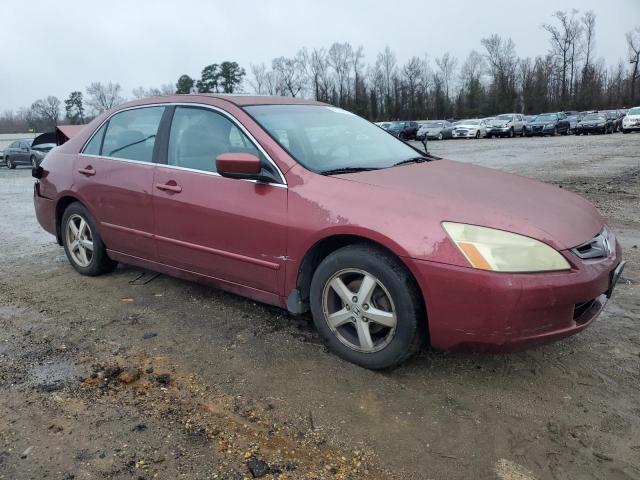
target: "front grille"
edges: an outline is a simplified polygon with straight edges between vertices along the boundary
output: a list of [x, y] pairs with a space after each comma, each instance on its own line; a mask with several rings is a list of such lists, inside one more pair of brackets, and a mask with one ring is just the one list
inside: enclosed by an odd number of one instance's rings
[[596, 299], [593, 299], [586, 302], [575, 304], [574, 308], [573, 319], [575, 320], [582, 316], [585, 312], [589, 310], [594, 303]]
[[607, 257], [611, 254], [611, 249], [609, 244], [608, 233], [606, 226], [592, 239], [572, 249], [573, 253], [582, 259], [587, 259]]

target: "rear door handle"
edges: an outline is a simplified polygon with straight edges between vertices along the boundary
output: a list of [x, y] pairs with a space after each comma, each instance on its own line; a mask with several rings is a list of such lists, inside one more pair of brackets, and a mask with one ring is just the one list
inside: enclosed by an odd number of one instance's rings
[[174, 193], [179, 193], [182, 191], [182, 187], [174, 183], [161, 184], [157, 184], [156, 187], [157, 189]]
[[88, 167], [78, 169], [78, 172], [84, 175], [88, 176], [92, 176], [96, 174], [96, 172], [94, 168], [90, 166], [86, 166]]

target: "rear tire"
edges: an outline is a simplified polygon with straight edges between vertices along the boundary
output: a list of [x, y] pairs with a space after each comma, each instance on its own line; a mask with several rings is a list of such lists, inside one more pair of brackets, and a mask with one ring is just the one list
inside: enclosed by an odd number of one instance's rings
[[329, 349], [343, 359], [369, 369], [377, 370], [396, 367], [418, 351], [422, 345], [426, 335], [426, 318], [420, 291], [404, 265], [392, 254], [378, 247], [365, 244], [353, 244], [335, 251], [324, 259], [313, 274], [310, 293], [310, 304], [314, 322]]
[[73, 268], [81, 274], [87, 276], [96, 276], [113, 271], [118, 264], [108, 257], [105, 246], [98, 231], [96, 222], [86, 208], [80, 202], [74, 202], [69, 205], [64, 212], [61, 224], [61, 231], [63, 244], [66, 255]]

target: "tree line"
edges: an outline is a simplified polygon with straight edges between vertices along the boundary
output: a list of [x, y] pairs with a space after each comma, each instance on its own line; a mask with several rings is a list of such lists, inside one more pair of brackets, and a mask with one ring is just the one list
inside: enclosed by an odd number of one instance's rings
[[[337, 42], [326, 48], [302, 48], [292, 57], [279, 56], [268, 63], [250, 64], [250, 77], [245, 81], [246, 72], [236, 61], [226, 61], [205, 66], [198, 79], [185, 74], [180, 76], [176, 83], [153, 88], [138, 87], [132, 91], [133, 98], [180, 93], [229, 93], [242, 92], [312, 98], [345, 108], [374, 121], [412, 119], [482, 117], [504, 112], [535, 113], [564, 110], [612, 109], [638, 105], [640, 101], [637, 82], [640, 77], [640, 26], [625, 34], [625, 45], [620, 45], [627, 57], [610, 66], [597, 56], [596, 17], [592, 11], [582, 12], [575, 10], [554, 12], [549, 23], [540, 26], [548, 39], [548, 50], [534, 58], [519, 58], [514, 41], [496, 34], [481, 39], [479, 48], [471, 50], [462, 61], [447, 52], [431, 60], [427, 54], [412, 57], [403, 64], [399, 63], [395, 53], [388, 47], [378, 53], [372, 63], [366, 64], [363, 47]], [[0, 115], [0, 132], [19, 132], [31, 128], [42, 131], [62, 121], [73, 124], [84, 123], [125, 100], [121, 86], [117, 83], [93, 82], [83, 91], [73, 91], [64, 102], [53, 96], [35, 101], [30, 107]]]
[[623, 108], [640, 104], [637, 81], [640, 76], [640, 26], [625, 34], [626, 59], [608, 67], [602, 58], [596, 57], [596, 16], [592, 10], [582, 13], [575, 10], [554, 12], [549, 23], [540, 26], [549, 39], [547, 51], [533, 58], [522, 58], [517, 55], [514, 40], [495, 34], [480, 40], [480, 49], [472, 49], [462, 61], [446, 52], [432, 61], [427, 55], [410, 57], [404, 64], [399, 64], [395, 53], [388, 47], [377, 55], [373, 63], [366, 65], [362, 47], [354, 47], [348, 43], [334, 43], [328, 48], [301, 49], [295, 56], [274, 58], [270, 65], [263, 63], [250, 66], [251, 76], [249, 84], [256, 93], [262, 94], [310, 97], [345, 108], [373, 120], [465, 118], [481, 117], [510, 112], [531, 114], [549, 111]]

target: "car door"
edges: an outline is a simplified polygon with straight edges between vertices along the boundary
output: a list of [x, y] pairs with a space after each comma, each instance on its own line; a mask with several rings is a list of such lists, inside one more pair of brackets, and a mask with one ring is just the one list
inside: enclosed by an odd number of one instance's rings
[[[156, 236], [160, 261], [170, 266], [280, 295], [286, 259], [286, 224], [287, 190], [284, 179], [275, 166], [242, 127], [221, 110], [212, 108], [191, 106], [176, 106], [172, 117], [162, 163], [157, 166], [153, 190]], [[244, 152], [254, 154], [261, 158], [264, 167], [274, 174], [274, 183], [258, 183], [254, 181], [226, 178], [219, 175], [216, 170], [215, 160], [218, 155], [231, 152]]]
[[17, 152], [18, 152], [16, 156], [17, 162], [13, 162], [16, 163], [27, 163], [28, 161], [28, 155], [29, 149], [27, 143], [23, 141], [20, 141], [18, 147]]
[[75, 160], [74, 181], [77, 193], [97, 220], [101, 235], [108, 249], [127, 255], [153, 261], [158, 260], [153, 231], [153, 201], [151, 193], [155, 167], [153, 161], [156, 148], [156, 138], [165, 106], [152, 106], [124, 110], [116, 113], [98, 129]]

